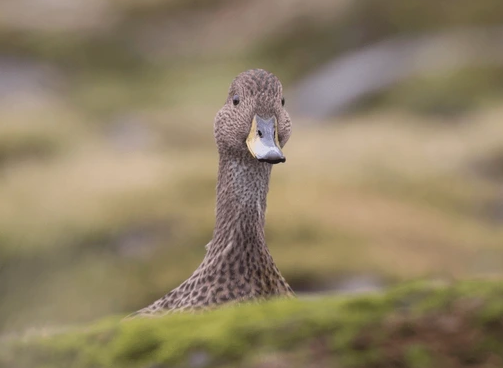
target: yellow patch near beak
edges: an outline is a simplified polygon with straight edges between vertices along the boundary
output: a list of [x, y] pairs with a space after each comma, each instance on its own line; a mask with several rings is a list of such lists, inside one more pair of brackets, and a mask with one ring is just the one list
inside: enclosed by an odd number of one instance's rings
[[254, 117], [252, 121], [252, 125], [246, 141], [247, 146], [252, 156], [256, 158], [255, 150], [254, 149], [254, 145], [258, 139], [257, 126], [256, 117]]

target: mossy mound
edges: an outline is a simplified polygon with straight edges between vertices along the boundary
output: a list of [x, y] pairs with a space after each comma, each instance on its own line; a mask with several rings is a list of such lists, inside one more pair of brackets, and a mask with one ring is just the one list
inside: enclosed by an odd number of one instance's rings
[[338, 297], [274, 301], [257, 305], [233, 306], [198, 315], [179, 314], [153, 319], [142, 319], [119, 323], [114, 319], [83, 328], [77, 328], [44, 336], [37, 334], [28, 337], [4, 339], [0, 349], [0, 367], [199, 367], [245, 366], [250, 367], [450, 367], [494, 367], [503, 365], [503, 283], [487, 281], [465, 281], [455, 285], [441, 286], [428, 283], [416, 283], [396, 288], [386, 293], [354, 297]]

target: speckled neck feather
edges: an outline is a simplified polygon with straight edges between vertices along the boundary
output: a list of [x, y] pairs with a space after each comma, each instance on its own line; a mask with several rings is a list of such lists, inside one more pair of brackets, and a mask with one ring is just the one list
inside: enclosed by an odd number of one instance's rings
[[218, 149], [220, 154], [218, 176], [216, 214], [216, 222], [212, 240], [207, 246], [207, 252], [203, 261], [190, 278], [166, 295], [149, 306], [135, 313], [134, 315], [148, 315], [179, 310], [188, 310], [205, 309], [233, 301], [239, 302], [276, 296], [293, 296], [292, 290], [280, 273], [273, 260], [266, 245], [264, 232], [266, 201], [272, 165], [257, 160], [245, 150], [241, 151]]

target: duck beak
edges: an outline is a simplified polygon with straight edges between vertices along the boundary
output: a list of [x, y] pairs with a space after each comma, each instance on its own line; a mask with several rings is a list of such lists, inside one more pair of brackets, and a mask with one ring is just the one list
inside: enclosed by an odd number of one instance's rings
[[272, 117], [268, 119], [264, 119], [257, 115], [253, 119], [251, 129], [246, 140], [247, 147], [252, 155], [261, 162], [266, 162], [271, 164], [284, 163], [286, 160], [280, 148], [278, 136], [277, 121], [275, 117]]

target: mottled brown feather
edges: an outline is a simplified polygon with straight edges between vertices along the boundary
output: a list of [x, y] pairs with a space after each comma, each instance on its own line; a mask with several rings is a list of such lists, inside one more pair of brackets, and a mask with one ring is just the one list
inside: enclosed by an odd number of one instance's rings
[[[293, 291], [278, 270], [266, 245], [264, 232], [266, 201], [272, 165], [255, 159], [248, 150], [245, 142], [251, 127], [253, 117], [257, 114], [265, 118], [275, 116], [278, 122], [278, 138], [282, 148], [290, 137], [291, 127], [290, 117], [282, 105], [282, 84], [272, 73], [259, 69], [244, 72], [237, 76], [231, 84], [227, 100], [216, 116], [214, 126], [214, 134], [219, 154], [216, 214], [216, 222], [212, 240], [207, 246], [207, 252], [201, 264], [190, 277], [179, 286], [149, 306], [140, 310], [134, 314], [143, 316], [182, 310], [192, 310], [205, 309], [226, 303], [265, 299], [275, 296], [293, 296]], [[235, 95], [239, 96], [241, 102], [235, 107], [232, 100]]]

